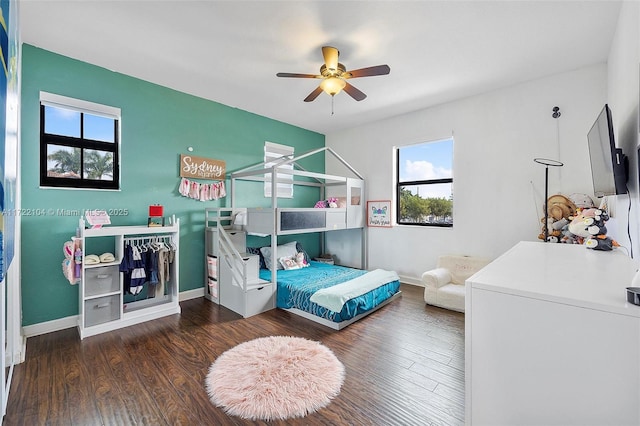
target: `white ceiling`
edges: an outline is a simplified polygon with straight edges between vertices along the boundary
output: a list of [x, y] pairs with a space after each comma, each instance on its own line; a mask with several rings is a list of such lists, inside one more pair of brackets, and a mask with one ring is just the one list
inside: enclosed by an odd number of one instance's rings
[[[21, 0], [19, 4], [21, 37], [23, 42], [145, 80], [324, 134], [545, 76], [605, 61], [614, 35], [620, 6], [620, 1], [403, 1], [207, 1]], [[349, 82], [369, 96], [359, 103], [342, 92], [335, 97], [335, 114], [331, 116], [331, 97], [323, 93], [311, 104], [302, 101], [320, 82], [312, 79], [276, 78], [276, 72], [318, 73], [323, 61], [321, 49], [326, 44], [340, 49], [340, 62], [350, 69], [386, 64], [392, 69], [389, 75], [354, 79]]]

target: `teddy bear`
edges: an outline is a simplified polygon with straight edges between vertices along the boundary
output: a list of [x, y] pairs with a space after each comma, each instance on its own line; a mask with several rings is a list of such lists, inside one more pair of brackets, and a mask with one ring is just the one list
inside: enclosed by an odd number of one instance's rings
[[[569, 222], [569, 217], [575, 214], [576, 208], [575, 204], [568, 198], [562, 195], [558, 194], [549, 197], [546, 204], [547, 212], [546, 218], [547, 222], [547, 242], [562, 242], [562, 230]], [[544, 216], [541, 220], [542, 224], [542, 230], [538, 237], [541, 240], [545, 240], [545, 220]]]

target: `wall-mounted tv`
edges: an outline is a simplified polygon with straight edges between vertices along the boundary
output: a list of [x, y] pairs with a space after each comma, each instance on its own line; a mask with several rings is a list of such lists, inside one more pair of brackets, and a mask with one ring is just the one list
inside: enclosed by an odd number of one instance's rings
[[611, 110], [606, 103], [589, 132], [587, 136], [589, 149], [591, 170], [594, 190], [594, 195], [598, 198], [609, 195], [627, 194], [627, 189], [626, 183], [628, 178], [628, 158], [623, 154], [622, 149], [616, 147], [614, 135]]

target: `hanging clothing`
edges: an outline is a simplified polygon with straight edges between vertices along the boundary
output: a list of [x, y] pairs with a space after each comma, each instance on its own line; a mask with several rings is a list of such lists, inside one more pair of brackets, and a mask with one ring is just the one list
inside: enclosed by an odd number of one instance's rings
[[125, 294], [130, 294], [137, 295], [142, 291], [146, 279], [145, 264], [139, 249], [135, 245], [127, 244], [125, 247], [123, 258], [119, 267], [120, 272], [123, 272], [123, 285]]
[[146, 278], [145, 266], [144, 261], [141, 254], [139, 250], [136, 246], [132, 246], [133, 269], [131, 272], [131, 281], [130, 288], [131, 294], [136, 295], [142, 292]]
[[131, 284], [131, 272], [133, 269], [133, 265], [132, 252], [131, 245], [125, 244], [124, 250], [123, 257], [119, 267], [119, 271], [123, 273], [123, 289], [125, 294], [131, 294], [130, 288]]
[[159, 252], [155, 247], [151, 247], [146, 253], [145, 266], [146, 264], [146, 273], [148, 280], [147, 298], [152, 298], [156, 296], [156, 287], [159, 281], [158, 276], [158, 260]]
[[175, 257], [175, 251], [173, 247], [165, 247], [159, 251], [158, 264], [158, 274], [159, 282], [156, 291], [156, 295], [165, 295], [165, 286], [169, 283], [171, 278], [170, 273], [171, 265], [174, 261]]

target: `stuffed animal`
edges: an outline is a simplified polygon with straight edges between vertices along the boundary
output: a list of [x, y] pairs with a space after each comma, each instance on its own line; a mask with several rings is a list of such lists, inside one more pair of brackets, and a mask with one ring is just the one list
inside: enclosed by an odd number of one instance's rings
[[584, 209], [589, 208], [594, 208], [595, 206], [593, 201], [589, 195], [585, 194], [577, 193], [573, 193], [568, 197], [574, 205], [578, 208]]
[[607, 251], [611, 251], [614, 247], [618, 247], [620, 246], [616, 241], [605, 235], [599, 235], [597, 236], [591, 237], [586, 240], [585, 245], [586, 247], [594, 250]]
[[327, 198], [329, 199], [319, 201], [313, 206], [316, 208], [337, 208], [338, 206], [338, 199], [334, 197]]
[[605, 224], [609, 217], [608, 212], [595, 208], [590, 208], [586, 209], [578, 209], [577, 214], [563, 231], [562, 242], [578, 244], [583, 244], [588, 248], [596, 250], [609, 251], [620, 245], [617, 242], [606, 235], [607, 231]]
[[78, 283], [80, 279], [79, 276], [81, 275], [76, 275], [75, 266], [76, 265], [74, 257], [76, 249], [75, 247], [80, 244], [75, 241], [68, 241], [64, 243], [63, 248], [63, 252], [65, 258], [62, 263], [62, 268], [63, 274], [70, 284], [74, 285]]
[[[547, 242], [562, 242], [562, 230], [564, 226], [568, 224], [570, 217], [575, 214], [576, 208], [575, 204], [568, 198], [562, 195], [558, 194], [548, 198], [547, 203]], [[545, 218], [544, 217], [540, 220], [543, 223], [541, 233], [537, 236], [541, 240], [545, 240], [545, 225], [544, 227]]]

